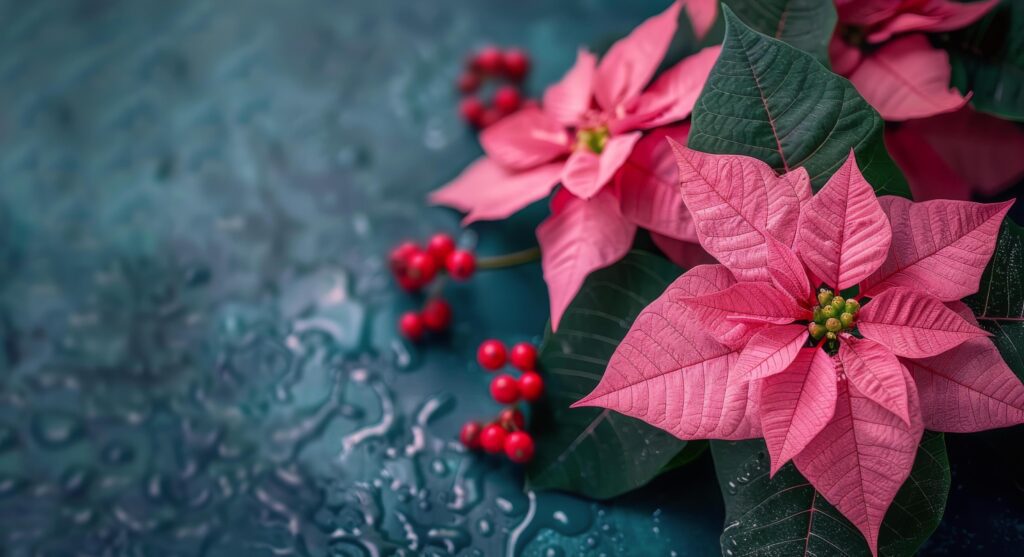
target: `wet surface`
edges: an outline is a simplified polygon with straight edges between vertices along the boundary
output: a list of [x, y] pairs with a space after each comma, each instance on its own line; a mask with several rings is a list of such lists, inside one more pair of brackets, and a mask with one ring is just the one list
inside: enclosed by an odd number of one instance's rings
[[[487, 396], [487, 376], [468, 362], [484, 333], [515, 342], [541, 334], [547, 305], [537, 266], [486, 275], [448, 291], [458, 322], [450, 337], [421, 348], [405, 345], [393, 332], [397, 313], [418, 303], [393, 287], [382, 257], [397, 240], [456, 228], [456, 214], [424, 208], [423, 197], [477, 155], [474, 137], [457, 121], [452, 83], [466, 51], [488, 40], [522, 44], [537, 55], [536, 82], [550, 81], [572, 60], [576, 44], [623, 32], [654, 8], [587, 2], [551, 10], [549, 3], [268, 1], [7, 1], [0, 12], [0, 233], [0, 335], [0, 555], [495, 555], [514, 551], [530, 555], [629, 554], [638, 538], [656, 554], [715, 554], [721, 510], [713, 485], [671, 483], [700, 497], [672, 490], [601, 505], [565, 495], [523, 493], [521, 473], [512, 465], [466, 454], [453, 440], [462, 421], [498, 412]], [[491, 226], [460, 238], [486, 255], [529, 246], [536, 213], [501, 228]], [[593, 28], [571, 25], [584, 15]]]
[[[523, 493], [521, 473], [512, 465], [466, 454], [453, 440], [462, 421], [498, 412], [486, 394], [487, 377], [471, 363], [476, 344], [485, 337], [539, 340], [548, 307], [537, 266], [484, 274], [446, 291], [457, 315], [452, 335], [424, 347], [411, 347], [394, 336], [395, 316], [418, 303], [393, 287], [382, 256], [398, 240], [457, 228], [456, 215], [423, 207], [424, 194], [452, 176], [478, 153], [473, 136], [457, 121], [452, 83], [466, 51], [487, 41], [526, 46], [537, 58], [533, 84], [549, 83], [572, 61], [577, 43], [602, 44], [657, 10], [661, 2], [329, 1], [10, 0], [0, 3], [0, 523], [0, 555], [313, 555], [716, 555], [723, 510], [707, 457], [615, 502], [597, 503], [556, 493]], [[539, 209], [506, 223], [481, 226], [459, 240], [487, 255], [528, 247]], [[1019, 486], [1007, 487], [1009, 512], [1020, 511]], [[976, 531], [968, 517], [959, 531]]]

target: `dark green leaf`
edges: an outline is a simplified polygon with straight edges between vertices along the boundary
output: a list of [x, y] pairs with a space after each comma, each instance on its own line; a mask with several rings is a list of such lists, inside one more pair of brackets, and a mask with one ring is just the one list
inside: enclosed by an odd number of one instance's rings
[[1003, 2], [975, 24], [940, 38], [950, 53], [953, 85], [965, 94], [972, 92], [971, 104], [977, 109], [1005, 118], [1024, 121], [1024, 2], [1009, 0]]
[[[859, 530], [817, 492], [790, 462], [769, 479], [769, 459], [763, 439], [738, 442], [712, 441], [711, 446], [720, 485], [726, 505], [726, 525], [720, 540], [723, 555], [789, 556], [794, 555], [828, 555], [871, 556], [868, 546]], [[898, 492], [883, 522], [879, 542], [879, 554], [889, 556], [912, 555], [936, 528], [941, 520], [950, 484], [950, 474], [943, 434], [925, 431], [910, 476]]]
[[830, 72], [809, 54], [752, 30], [740, 21], [727, 7], [723, 7], [726, 21], [726, 35], [722, 52], [693, 110], [693, 123], [689, 138], [689, 147], [705, 152], [753, 156], [767, 162], [781, 173], [802, 166], [809, 172], [814, 188], [820, 188], [848, 157], [851, 147], [855, 150], [860, 169], [879, 194], [909, 195], [909, 190], [902, 175], [885, 150], [882, 136], [884, 124], [877, 112], [862, 98], [848, 81]]
[[995, 252], [981, 280], [978, 293], [964, 300], [974, 312], [981, 326], [993, 334], [993, 340], [1007, 364], [1018, 376], [1024, 379], [1024, 279], [1024, 229], [1007, 219], [1002, 225]]
[[615, 265], [592, 273], [563, 316], [557, 333], [548, 332], [540, 350], [540, 368], [545, 377], [545, 397], [534, 409], [530, 428], [535, 432], [536, 456], [526, 471], [530, 487], [560, 489], [599, 499], [612, 497], [642, 486], [661, 472], [686, 445], [684, 441], [641, 421], [606, 409], [594, 408], [570, 409], [570, 405], [592, 391], [603, 375], [607, 362], [639, 312], [663, 291], [682, 271], [663, 258], [634, 250]]
[[752, 29], [787, 43], [813, 56], [824, 65], [828, 65], [828, 47], [837, 19], [836, 11], [832, 0], [725, 0], [726, 4]]
[[665, 472], [681, 467], [692, 462], [703, 455], [709, 449], [709, 442], [705, 440], [688, 441], [684, 448], [664, 466], [662, 471]]

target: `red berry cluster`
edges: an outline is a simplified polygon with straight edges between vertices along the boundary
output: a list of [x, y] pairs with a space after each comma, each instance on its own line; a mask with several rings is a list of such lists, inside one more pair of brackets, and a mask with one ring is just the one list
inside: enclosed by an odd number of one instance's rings
[[479, 347], [477, 353], [478, 363], [487, 371], [497, 371], [508, 363], [523, 372], [517, 379], [508, 374], [500, 374], [494, 377], [490, 386], [490, 394], [495, 401], [509, 406], [503, 409], [495, 420], [485, 425], [473, 420], [464, 424], [460, 433], [460, 442], [471, 450], [481, 449], [490, 454], [504, 453], [514, 463], [527, 463], [534, 457], [534, 439], [525, 431], [523, 414], [515, 405], [521, 400], [532, 402], [538, 400], [544, 391], [543, 378], [536, 372], [537, 350], [532, 344], [524, 342], [514, 345], [509, 353], [502, 342], [493, 339], [484, 341]]
[[[463, 97], [459, 107], [462, 118], [468, 123], [479, 128], [487, 127], [502, 117], [519, 109], [523, 102], [519, 85], [528, 73], [530, 66], [529, 56], [522, 49], [512, 48], [503, 51], [494, 46], [487, 46], [477, 52], [467, 60], [465, 71], [458, 77], [457, 86]], [[504, 81], [494, 91], [490, 106], [486, 105], [476, 94], [486, 79], [498, 79]]]
[[[472, 276], [476, 269], [476, 259], [474, 254], [467, 250], [457, 249], [454, 239], [449, 234], [439, 233], [431, 237], [424, 248], [411, 241], [401, 243], [391, 251], [389, 258], [390, 267], [398, 283], [408, 292], [418, 292], [433, 281], [443, 271], [456, 280], [466, 280]], [[427, 331], [441, 332], [447, 329], [451, 323], [452, 313], [450, 305], [438, 296], [427, 301], [420, 312], [406, 312], [400, 317], [398, 325], [400, 333], [409, 340], [419, 341]]]

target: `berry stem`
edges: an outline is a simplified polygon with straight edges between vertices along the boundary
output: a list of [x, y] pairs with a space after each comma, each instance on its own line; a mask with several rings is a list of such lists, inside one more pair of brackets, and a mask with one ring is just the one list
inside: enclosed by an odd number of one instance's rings
[[540, 248], [535, 246], [524, 250], [496, 256], [486, 257], [482, 257], [477, 260], [477, 269], [484, 270], [491, 270], [511, 267], [529, 263], [537, 260], [541, 257]]
[[448, 281], [448, 277], [447, 274], [442, 274], [432, 283], [427, 293], [426, 299], [429, 300], [438, 299], [442, 297], [443, 291], [445, 286]]

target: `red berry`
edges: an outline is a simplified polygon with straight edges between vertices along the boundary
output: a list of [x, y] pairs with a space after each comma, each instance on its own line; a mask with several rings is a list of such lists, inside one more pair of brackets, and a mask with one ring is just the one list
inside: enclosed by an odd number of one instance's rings
[[503, 56], [501, 51], [495, 46], [486, 46], [477, 52], [471, 63], [474, 68], [482, 72], [489, 74], [496, 74], [501, 71], [503, 64]]
[[489, 339], [481, 343], [478, 348], [477, 355], [477, 361], [483, 368], [491, 371], [499, 369], [505, 365], [506, 361], [506, 348], [502, 342], [494, 339]]
[[459, 439], [462, 444], [468, 449], [475, 450], [480, 448], [481, 434], [483, 428], [479, 422], [473, 421], [468, 421], [461, 427]]
[[481, 127], [485, 116], [486, 108], [482, 101], [475, 97], [470, 96], [464, 98], [460, 101], [459, 110], [462, 118], [470, 125]]
[[533, 439], [528, 433], [521, 431], [516, 431], [507, 435], [504, 440], [504, 450], [507, 457], [513, 462], [522, 464], [530, 462], [534, 455], [535, 448]]
[[525, 419], [522, 413], [518, 408], [513, 407], [509, 407], [502, 410], [498, 417], [498, 423], [504, 428], [509, 431], [512, 431], [524, 429], [525, 423]]
[[395, 247], [389, 254], [389, 263], [390, 267], [397, 277], [401, 277], [404, 273], [409, 261], [412, 256], [420, 251], [420, 247], [411, 241], [406, 241]]
[[449, 275], [456, 280], [467, 280], [473, 275], [476, 269], [476, 259], [473, 253], [467, 250], [454, 250], [447, 258], [445, 266]]
[[504, 114], [500, 110], [493, 108], [487, 108], [480, 120], [479, 127], [484, 128], [489, 127], [501, 119]]
[[505, 51], [503, 55], [502, 65], [505, 73], [508, 78], [514, 81], [519, 81], [528, 73], [530, 66], [530, 61], [529, 56], [522, 50], [517, 48], [513, 48]]
[[531, 344], [527, 342], [520, 342], [513, 346], [510, 353], [510, 361], [513, 366], [522, 371], [536, 370], [537, 354], [536, 348]]
[[451, 253], [455, 251], [455, 241], [449, 234], [439, 233], [432, 236], [427, 243], [427, 253], [431, 255], [438, 267], [443, 267], [446, 263], [447, 258]]
[[457, 81], [457, 89], [463, 94], [470, 94], [476, 91], [479, 87], [481, 83], [480, 77], [475, 72], [467, 71], [460, 75]]
[[501, 113], [506, 114], [512, 113], [520, 107], [522, 100], [520, 93], [516, 87], [509, 85], [501, 86], [495, 93], [494, 98], [494, 105]]
[[487, 453], [496, 454], [503, 450], [505, 441], [507, 434], [506, 430], [497, 424], [489, 424], [481, 431], [479, 440], [481, 446]]
[[437, 268], [433, 258], [429, 254], [422, 252], [417, 252], [410, 257], [408, 261], [408, 267], [406, 271], [406, 275], [417, 284], [424, 285], [430, 282], [436, 276]]
[[423, 323], [427, 329], [437, 332], [446, 330], [450, 325], [452, 318], [452, 311], [450, 306], [446, 301], [436, 298], [427, 302], [422, 311], [421, 316]]
[[525, 400], [532, 402], [538, 400], [543, 393], [544, 385], [542, 377], [534, 371], [529, 371], [522, 374], [519, 379], [517, 385], [517, 390]]
[[503, 404], [512, 404], [518, 401], [520, 393], [516, 379], [508, 374], [502, 374], [493, 378], [490, 385], [490, 392], [493, 399], [497, 402]]
[[424, 333], [424, 324], [420, 315], [414, 312], [406, 312], [399, 318], [399, 331], [407, 339], [415, 342], [421, 339]]
[[403, 274], [397, 277], [398, 283], [405, 291], [410, 292], [415, 292], [419, 290], [423, 285], [407, 276]]

